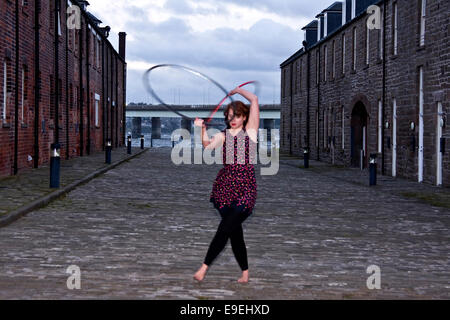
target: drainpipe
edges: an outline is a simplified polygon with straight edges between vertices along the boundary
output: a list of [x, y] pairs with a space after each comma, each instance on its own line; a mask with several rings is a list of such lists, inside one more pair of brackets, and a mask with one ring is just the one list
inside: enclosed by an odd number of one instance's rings
[[113, 146], [113, 135], [114, 137], [113, 130], [113, 114], [112, 103], [114, 99], [113, 94], [113, 61], [112, 50], [110, 50], [110, 55], [109, 59], [110, 65], [110, 72], [111, 70], [110, 77], [110, 106], [111, 104], [110, 111], [111, 112], [110, 119], [110, 127], [111, 133], [110, 131], [111, 142]]
[[34, 100], [35, 104], [34, 139], [34, 168], [38, 168], [39, 160], [39, 99], [40, 93], [39, 72], [40, 64], [39, 57], [40, 59], [39, 48], [39, 39], [40, 41], [39, 32], [39, 11], [38, 9], [40, 5], [40, 0], [35, 0], [35, 24], [34, 28], [35, 34], [35, 47], [34, 51], [35, 63], [34, 75], [35, 81], [35, 93]]
[[88, 21], [86, 21], [86, 77], [87, 81], [86, 85], [87, 89], [86, 88], [87, 106], [86, 104], [87, 112], [87, 147], [86, 145], [87, 151], [87, 155], [90, 155], [91, 143], [91, 125], [90, 98], [90, 68], [89, 61], [90, 63], [89, 47], [91, 35], [90, 34]]
[[305, 48], [307, 52], [307, 98], [307, 145], [308, 151], [309, 153], [310, 147], [310, 51], [305, 47]]
[[108, 139], [110, 138], [109, 131], [109, 116], [110, 104], [109, 85], [109, 51], [107, 46], [106, 51], [106, 56], [105, 54], [106, 59], [105, 70], [104, 69], [106, 80], [105, 78], [106, 90], [105, 98], [106, 106], [105, 114], [106, 118], [106, 138]]
[[320, 149], [321, 145], [320, 140], [320, 77], [321, 71], [320, 69], [321, 49], [318, 45], [318, 61], [315, 62], [318, 64], [318, 69], [317, 78], [318, 76], [317, 83], [317, 110], [318, 114], [317, 121], [318, 119], [317, 128], [317, 139], [318, 143], [317, 150], [317, 161], [321, 160], [320, 159]]
[[15, 5], [16, 9], [15, 16], [15, 49], [16, 53], [15, 70], [15, 108], [14, 143], [14, 163], [13, 165], [14, 175], [16, 175], [18, 171], [18, 136], [19, 132], [18, 129], [19, 123], [18, 119], [19, 113], [19, 102], [18, 98], [19, 90], [18, 92], [19, 82], [19, 2], [20, 1], [16, 0]]
[[54, 23], [54, 62], [55, 84], [55, 93], [54, 97], [55, 113], [55, 118], [54, 125], [55, 129], [54, 134], [54, 143], [57, 144], [59, 143], [59, 49], [58, 18], [58, 14], [60, 10], [60, 1], [58, 0], [55, 2]]
[[104, 41], [102, 41], [102, 120], [103, 124], [102, 125], [103, 135], [102, 150], [105, 150], [106, 138], [105, 129], [106, 125], [105, 116], [106, 118], [105, 107], [105, 96], [106, 98], [105, 91], [105, 64], [104, 45]]
[[382, 87], [383, 85], [382, 92], [382, 130], [381, 128], [382, 134], [382, 166], [381, 164], [382, 170], [382, 175], [385, 175], [385, 150], [384, 145], [385, 127], [384, 122], [385, 124], [385, 112], [386, 90], [386, 20], [387, 16], [386, 11], [386, 0], [384, 0], [383, 3], [383, 76], [382, 74], [383, 79], [382, 80], [383, 82]]
[[[82, 40], [82, 28], [80, 28], [79, 31], [79, 82], [80, 94], [79, 98], [80, 102], [80, 122], [79, 126], [80, 138], [80, 156], [83, 156], [84, 152], [84, 124], [83, 103], [84, 96], [83, 81], [83, 74], [82, 51], [83, 47], [82, 46], [83, 41]], [[81, 6], [79, 10], [82, 10]]]
[[116, 87], [116, 92], [115, 97], [116, 95], [115, 103], [116, 121], [115, 134], [116, 132], [116, 147], [118, 147], [118, 143], [119, 135], [118, 137], [119, 125], [118, 115], [119, 115], [118, 109], [119, 105], [118, 98], [118, 59], [116, 55], [115, 60], [115, 68], [116, 72], [115, 74], [116, 82], [115, 89]]
[[[66, 81], [65, 85], [66, 97], [66, 158], [68, 161], [70, 153], [69, 131], [69, 81], [68, 76], [69, 78], [68, 69], [68, 41], [69, 33], [68, 28], [66, 23], [65, 25], [64, 23], [66, 32], [65, 33], [66, 38], [65, 45], [66, 46], [65, 51], [65, 60], [66, 66], [65, 75]], [[66, 17], [65, 21], [67, 21], [67, 1], [66, 4]]]
[[293, 62], [291, 62], [290, 67], [290, 142], [289, 140], [290, 144], [289, 149], [290, 150], [289, 154], [292, 155], [292, 143], [293, 139], [292, 128], [292, 123], [293, 105], [293, 66]]

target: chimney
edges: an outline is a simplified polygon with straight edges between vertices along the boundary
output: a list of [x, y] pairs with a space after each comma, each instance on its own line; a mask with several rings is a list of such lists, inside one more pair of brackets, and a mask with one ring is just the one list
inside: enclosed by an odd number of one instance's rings
[[78, 1], [80, 5], [82, 10], [85, 11], [86, 11], [87, 6], [90, 5], [88, 1]]
[[126, 33], [124, 32], [119, 32], [119, 54], [125, 61], [126, 51]]

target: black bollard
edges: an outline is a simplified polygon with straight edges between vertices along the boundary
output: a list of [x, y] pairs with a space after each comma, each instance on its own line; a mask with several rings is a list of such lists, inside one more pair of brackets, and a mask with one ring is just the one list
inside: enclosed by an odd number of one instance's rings
[[127, 153], [130, 154], [131, 154], [131, 135], [128, 135], [127, 140]]
[[304, 150], [304, 168], [309, 168], [309, 149], [307, 146]]
[[376, 185], [377, 175], [377, 168], [376, 159], [377, 155], [374, 153], [373, 153], [371, 154], [370, 155], [369, 169], [370, 173], [370, 186]]
[[56, 143], [52, 144], [51, 143], [51, 148], [50, 169], [50, 188], [59, 188], [60, 184], [60, 145]]
[[105, 163], [110, 164], [111, 164], [111, 156], [112, 144], [110, 139], [108, 139], [106, 143], [105, 154]]
[[141, 149], [144, 149], [144, 135], [141, 135]]

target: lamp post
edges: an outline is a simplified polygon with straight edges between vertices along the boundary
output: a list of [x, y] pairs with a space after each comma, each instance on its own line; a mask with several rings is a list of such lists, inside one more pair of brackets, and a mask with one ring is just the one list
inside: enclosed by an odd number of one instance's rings
[[309, 168], [309, 147], [305, 147], [304, 150], [304, 168]]
[[370, 181], [369, 185], [371, 186], [376, 185], [377, 173], [377, 165], [376, 160], [377, 154], [373, 153], [370, 154], [369, 162], [370, 180]]
[[50, 170], [50, 188], [59, 188], [60, 184], [60, 144], [56, 143], [52, 143], [51, 146]]
[[105, 154], [105, 163], [110, 164], [111, 164], [111, 152], [112, 146], [111, 139], [108, 139], [106, 143]]
[[130, 133], [127, 137], [127, 154], [131, 154], [131, 135]]

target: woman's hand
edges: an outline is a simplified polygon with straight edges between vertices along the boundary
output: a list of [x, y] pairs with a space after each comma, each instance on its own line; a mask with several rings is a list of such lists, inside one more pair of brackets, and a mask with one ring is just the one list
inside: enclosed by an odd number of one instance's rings
[[236, 87], [236, 88], [231, 91], [230, 91], [228, 95], [231, 96], [237, 93], [240, 93], [241, 88], [240, 87]]
[[205, 126], [204, 121], [204, 120], [197, 117], [194, 122], [195, 127], [196, 126], [203, 127]]

